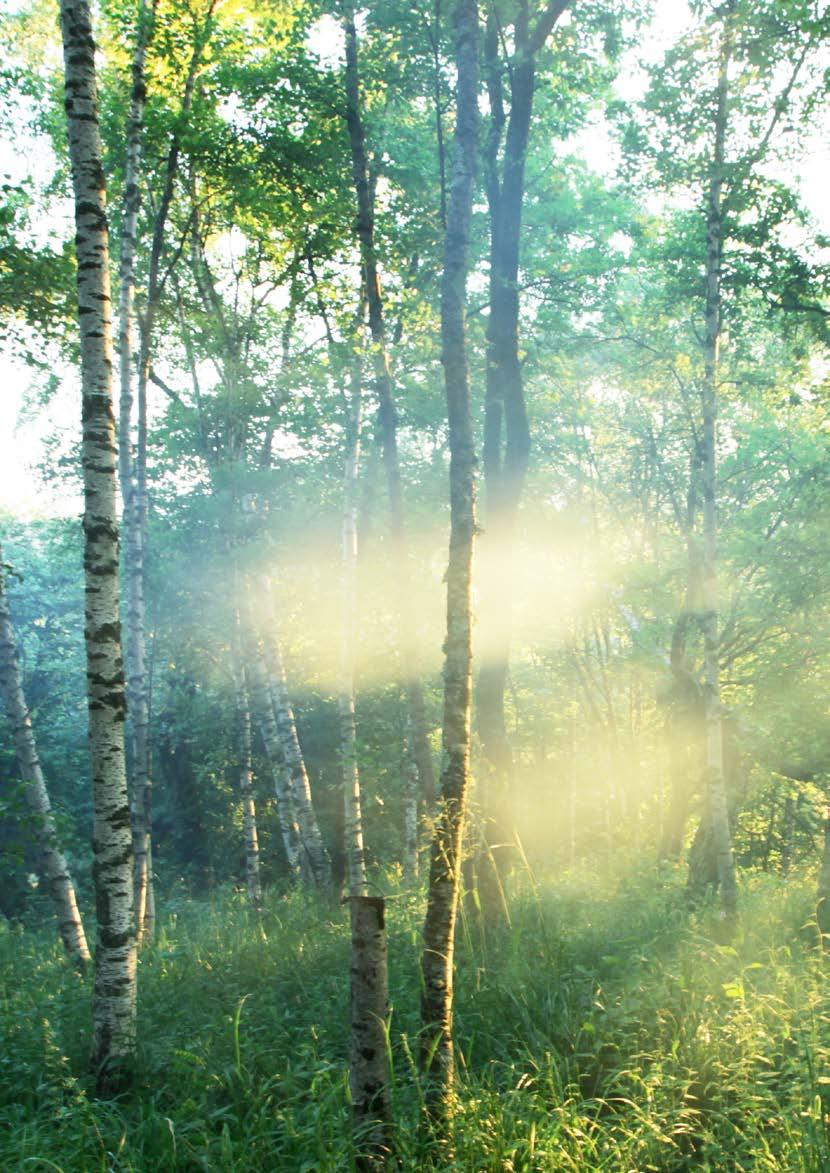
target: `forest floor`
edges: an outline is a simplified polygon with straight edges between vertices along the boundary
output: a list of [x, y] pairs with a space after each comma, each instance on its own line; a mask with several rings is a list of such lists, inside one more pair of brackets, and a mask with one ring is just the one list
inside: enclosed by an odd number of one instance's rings
[[[830, 1167], [830, 989], [811, 918], [812, 876], [782, 881], [762, 874], [743, 878], [740, 935], [730, 944], [719, 943], [720, 925], [714, 909], [693, 913], [685, 906], [680, 874], [640, 870], [616, 877], [520, 878], [510, 899], [510, 917], [485, 936], [472, 915], [461, 920], [457, 955], [456, 1014], [460, 1081], [454, 1162], [434, 1160], [419, 1133], [420, 1095], [413, 1055], [417, 1054], [418, 966], [422, 903], [389, 881], [390, 1029], [397, 1147], [401, 1168], [517, 1171], [752, 1170], [817, 1173]], [[17, 926], [0, 928], [0, 1169], [65, 1171], [337, 1171], [351, 1169], [348, 1096], [348, 933], [344, 909], [298, 892], [268, 894], [259, 922], [236, 893], [221, 891], [206, 901], [167, 899], [156, 941], [140, 956], [140, 1066], [135, 1091], [115, 1102], [96, 1101], [84, 1076], [90, 1015], [90, 978], [71, 972], [50, 932]]]

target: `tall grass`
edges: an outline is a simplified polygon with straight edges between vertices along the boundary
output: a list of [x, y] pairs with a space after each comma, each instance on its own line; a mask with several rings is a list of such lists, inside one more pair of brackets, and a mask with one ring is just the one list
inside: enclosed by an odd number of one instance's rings
[[[741, 938], [722, 944], [716, 910], [689, 913], [678, 877], [641, 872], [613, 879], [566, 876], [535, 883], [525, 874], [511, 898], [509, 920], [485, 934], [472, 909], [459, 930], [456, 1030], [459, 1047], [459, 1099], [453, 1169], [464, 1170], [766, 1170], [786, 1173], [830, 1171], [830, 1010], [824, 961], [810, 927], [811, 883], [754, 878], [745, 885]], [[352, 1166], [346, 1069], [348, 1034], [348, 934], [344, 911], [299, 892], [269, 894], [261, 920], [254, 919], [239, 895], [225, 890], [206, 902], [168, 904], [157, 941], [141, 958], [139, 1021], [141, 1046], [135, 1092], [115, 1102], [95, 1101], [85, 1075], [90, 981], [71, 972], [48, 932], [0, 929], [0, 1170], [108, 1170], [349, 1170]], [[420, 1094], [416, 1070], [420, 899], [394, 890], [389, 905], [392, 1069], [398, 1152], [403, 1169], [429, 1169], [434, 1160], [419, 1128]]]

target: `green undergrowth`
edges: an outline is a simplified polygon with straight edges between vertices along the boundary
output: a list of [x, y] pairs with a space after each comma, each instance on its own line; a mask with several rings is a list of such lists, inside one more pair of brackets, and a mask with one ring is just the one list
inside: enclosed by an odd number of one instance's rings
[[[614, 879], [567, 876], [535, 883], [526, 874], [514, 885], [509, 918], [484, 933], [472, 904], [459, 924], [456, 996], [459, 1091], [453, 1156], [434, 1152], [419, 1130], [420, 1092], [416, 1071], [420, 900], [392, 890], [388, 913], [392, 1016], [390, 1033], [397, 1146], [402, 1169], [517, 1170], [774, 1170], [786, 1173], [830, 1171], [830, 1006], [826, 961], [816, 947], [809, 878], [784, 885], [763, 876], [744, 881], [741, 931], [729, 944], [714, 909], [691, 912], [683, 902], [681, 876], [640, 872]], [[251, 915], [238, 894], [222, 891], [207, 901], [165, 905], [157, 941], [142, 954], [140, 969], [140, 1062], [135, 1091], [111, 1103], [94, 1100], [85, 1074], [91, 979], [70, 972], [49, 932], [0, 928], [0, 1170], [112, 1170], [331, 1171], [351, 1169], [346, 1063], [348, 1043], [348, 937], [344, 909], [298, 892], [269, 894], [261, 921]]]

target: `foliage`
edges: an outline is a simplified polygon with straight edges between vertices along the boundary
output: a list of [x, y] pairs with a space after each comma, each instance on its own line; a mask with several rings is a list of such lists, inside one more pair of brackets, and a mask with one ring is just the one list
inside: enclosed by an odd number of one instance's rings
[[[717, 914], [705, 910], [690, 922], [676, 874], [637, 871], [635, 867], [588, 882], [571, 873], [553, 882], [525, 874], [512, 904], [510, 923], [482, 939], [472, 913], [461, 923], [457, 1031], [462, 1058], [455, 1169], [580, 1170], [724, 1168], [817, 1173], [829, 1160], [825, 1077], [830, 1041], [824, 962], [811, 937], [809, 876], [784, 886], [765, 877], [754, 880], [745, 896], [747, 934], [731, 946], [720, 945]], [[6, 1169], [33, 1163], [65, 1169], [349, 1169], [347, 1134], [347, 933], [343, 911], [299, 893], [270, 893], [260, 922], [243, 906], [241, 894], [221, 889], [207, 901], [168, 900], [159, 939], [143, 953], [140, 1017], [145, 1025], [136, 1091], [114, 1102], [92, 1100], [84, 1075], [87, 983], [66, 969], [55, 945], [37, 935], [0, 927], [4, 989], [0, 1094], [0, 1161]], [[428, 1141], [419, 1135], [419, 1087], [412, 1063], [417, 1025], [416, 957], [421, 901], [400, 893], [390, 901], [393, 1087], [401, 1167], [414, 1170], [432, 1168]]]

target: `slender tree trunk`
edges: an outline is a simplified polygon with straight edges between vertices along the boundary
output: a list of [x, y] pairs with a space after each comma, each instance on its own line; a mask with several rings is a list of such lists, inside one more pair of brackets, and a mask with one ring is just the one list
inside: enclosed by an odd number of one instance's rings
[[382, 897], [350, 897], [351, 923], [351, 1023], [349, 1080], [355, 1133], [356, 1167], [363, 1173], [389, 1168], [392, 1148], [391, 1111], [388, 1052], [388, 983], [384, 901]]
[[[485, 179], [490, 218], [490, 270], [483, 464], [486, 499], [485, 527], [481, 544], [481, 661], [476, 690], [477, 726], [491, 775], [488, 791], [490, 810], [484, 814], [497, 823], [495, 834], [502, 837], [510, 831], [508, 793], [513, 765], [505, 718], [505, 692], [508, 679], [512, 614], [511, 566], [518, 510], [527, 472], [531, 442], [519, 352], [519, 268], [525, 168], [535, 89], [535, 57], [569, 0], [554, 0], [541, 10], [531, 28], [528, 0], [517, 0], [513, 25], [514, 50], [507, 66], [510, 100], [509, 116], [505, 117], [500, 51], [504, 36], [494, 7], [488, 15], [485, 38], [485, 58], [490, 120], [485, 150]], [[499, 168], [499, 155], [505, 123], [503, 159]]]
[[136, 1047], [136, 947], [134, 921], [131, 830], [124, 755], [125, 694], [120, 635], [118, 584], [119, 558], [116, 496], [117, 462], [112, 396], [112, 338], [108, 238], [92, 28], [87, 0], [61, 0], [60, 8], [65, 70], [65, 103], [75, 203], [78, 309], [80, 326], [83, 423], [85, 622], [89, 732], [93, 794], [93, 846], [97, 920], [93, 1009], [92, 1059], [100, 1092], [114, 1091], [129, 1083]]
[[404, 786], [403, 800], [404, 804], [404, 878], [409, 885], [417, 883], [419, 874], [419, 846], [418, 823], [419, 797], [419, 777], [410, 735], [409, 733], [403, 760]]
[[40, 871], [53, 903], [61, 939], [69, 957], [83, 968], [91, 958], [77, 903], [73, 882], [60, 846], [50, 801], [39, 759], [30, 714], [25, 699], [17, 649], [6, 594], [3, 556], [0, 548], [0, 690], [8, 711], [12, 727], [18, 765], [23, 783], [26, 801], [32, 813], [40, 857]]
[[[203, 28], [198, 31], [186, 75], [179, 121], [170, 140], [159, 206], [154, 221], [148, 269], [147, 290], [137, 360], [137, 442], [127, 493], [124, 497], [126, 529], [126, 571], [128, 602], [127, 680], [132, 732], [132, 812], [135, 849], [135, 893], [138, 940], [151, 939], [154, 931], [155, 903], [152, 870], [152, 777], [149, 734], [150, 718], [146, 658], [145, 558], [147, 529], [147, 392], [155, 322], [162, 293], [161, 264], [167, 221], [179, 166], [181, 132], [191, 108], [196, 79], [210, 31], [213, 3], [208, 6]], [[137, 180], [143, 99], [143, 54], [139, 40], [133, 66], [134, 89], [128, 133], [127, 186], [125, 193], [125, 215], [132, 197], [138, 206], [138, 190], [130, 197], [130, 163], [137, 165], [132, 180]], [[124, 393], [125, 363], [131, 360], [131, 349], [126, 358], [122, 349], [122, 453], [129, 439], [131, 391], [126, 408], [126, 431]], [[134, 265], [135, 217], [132, 221], [133, 244], [130, 262]], [[136, 86], [140, 87], [141, 103], [136, 105]], [[131, 379], [131, 370], [127, 366], [126, 377]], [[122, 471], [122, 496], [125, 489]]]
[[249, 587], [246, 582], [241, 588], [245, 601], [242, 645], [247, 676], [255, 702], [255, 711], [272, 775], [277, 801], [277, 812], [283, 846], [291, 877], [313, 879], [297, 819], [295, 792], [274, 713], [266, 669], [253, 624]]
[[[266, 632], [263, 636], [263, 643], [268, 689], [284, 757], [289, 774], [296, 807], [296, 813], [301, 837], [315, 883], [324, 886], [330, 884], [332, 877], [331, 860], [320, 831], [313, 803], [310, 782], [299, 739], [292, 705], [290, 701], [281, 648], [278, 638]], [[270, 581], [265, 586], [269, 599], [271, 594]], [[268, 613], [273, 614], [270, 606]]]
[[341, 554], [343, 610], [338, 695], [341, 761], [344, 801], [344, 840], [349, 897], [367, 896], [367, 887], [356, 735], [354, 679], [356, 580], [358, 548], [357, 517], [357, 487], [360, 456], [362, 420], [362, 354], [356, 358], [355, 372], [352, 378], [343, 484], [342, 548]]
[[[126, 158], [119, 260], [119, 369], [120, 375], [119, 470], [122, 504], [122, 526], [125, 537], [126, 633], [126, 684], [129, 726], [131, 737], [131, 793], [137, 940], [152, 939], [154, 924], [154, 902], [150, 853], [151, 794], [149, 760], [149, 712], [146, 666], [144, 579], [144, 534], [136, 481], [136, 464], [132, 443], [134, 294], [138, 212], [140, 207], [139, 181], [144, 107], [146, 98], [145, 61], [155, 13], [155, 0], [140, 0], [137, 16], [136, 41], [132, 64], [132, 86], [126, 132]], [[142, 450], [138, 462], [145, 458]]]
[[797, 802], [796, 798], [791, 792], [786, 795], [785, 802], [780, 867], [781, 875], [786, 878], [789, 874], [792, 862], [794, 839], [795, 817]]
[[132, 65], [132, 88], [126, 135], [126, 159], [120, 246], [119, 291], [120, 410], [119, 437], [119, 463], [125, 542], [125, 580], [127, 599], [126, 630], [126, 684], [131, 743], [131, 786], [137, 940], [151, 939], [154, 926], [154, 901], [150, 858], [151, 782], [149, 763], [149, 714], [146, 665], [143, 504], [138, 481], [145, 482], [146, 445], [140, 442], [138, 453], [133, 453], [132, 428], [133, 333], [137, 220], [140, 204], [139, 179], [144, 106], [146, 97], [145, 62], [155, 7], [142, 0], [138, 10], [136, 42]]
[[665, 733], [668, 751], [669, 798], [667, 811], [661, 837], [659, 852], [661, 859], [678, 861], [682, 855], [690, 803], [694, 789], [689, 751], [687, 726], [683, 713], [673, 704], [665, 723]]
[[422, 793], [431, 799], [434, 793], [433, 767], [426, 722], [424, 699], [417, 659], [417, 635], [406, 534], [397, 432], [398, 423], [375, 241], [374, 225], [375, 219], [374, 196], [370, 182], [363, 123], [354, 10], [349, 5], [345, 19], [347, 120], [350, 138], [353, 177], [357, 204], [357, 229], [365, 285], [374, 372], [374, 384], [378, 402], [378, 427], [388, 494], [392, 558], [401, 576], [398, 605], [404, 684], [413, 753]]
[[235, 616], [234, 632], [231, 651], [231, 664], [234, 686], [237, 723], [237, 749], [240, 793], [242, 798], [243, 830], [245, 849], [246, 883], [249, 901], [254, 908], [259, 910], [262, 899], [255, 800], [253, 794], [252, 743], [251, 716], [247, 675], [241, 645], [241, 624], [238, 612]]
[[827, 939], [830, 934], [830, 807], [825, 810], [822, 854], [816, 900], [816, 911], [818, 928], [821, 935], [822, 946], [827, 947]]
[[703, 432], [702, 437], [703, 557], [701, 626], [703, 631], [704, 649], [705, 775], [722, 907], [728, 917], [734, 916], [737, 908], [737, 894], [723, 763], [723, 739], [719, 671], [718, 592], [716, 492], [716, 425], [719, 357], [722, 310], [721, 271], [723, 244], [723, 196], [725, 145], [728, 117], [728, 71], [731, 49], [730, 9], [726, 14], [720, 56], [714, 148], [708, 191], [706, 274], [705, 365], [702, 393]]
[[451, 526], [447, 580], [447, 627], [444, 674], [443, 765], [431, 856], [422, 963], [421, 1061], [427, 1080], [427, 1111], [440, 1132], [448, 1126], [452, 1113], [454, 1078], [454, 1054], [452, 1033], [454, 936], [460, 883], [461, 850], [469, 773], [472, 676], [471, 618], [471, 580], [475, 522], [475, 461], [466, 342], [465, 311], [468, 248], [476, 158], [478, 107], [478, 13], [476, 0], [458, 0], [456, 14], [457, 112], [444, 257], [441, 298], [442, 353], [449, 421]]

